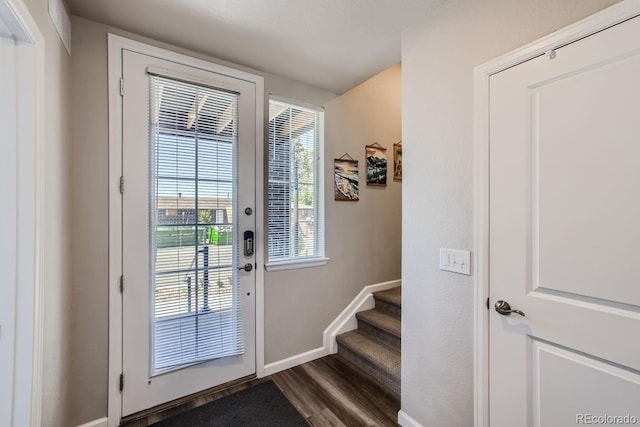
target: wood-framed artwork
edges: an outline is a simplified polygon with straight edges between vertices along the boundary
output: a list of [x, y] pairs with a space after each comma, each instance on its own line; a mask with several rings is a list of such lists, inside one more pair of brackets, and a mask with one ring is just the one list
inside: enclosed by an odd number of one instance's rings
[[346, 154], [341, 157], [334, 159], [334, 185], [335, 201], [359, 201], [359, 195], [358, 161]]
[[402, 181], [402, 145], [401, 141], [393, 145], [394, 147], [394, 181]]
[[367, 185], [374, 186], [387, 186], [387, 166], [386, 149], [376, 142], [376, 143], [366, 146], [367, 174]]

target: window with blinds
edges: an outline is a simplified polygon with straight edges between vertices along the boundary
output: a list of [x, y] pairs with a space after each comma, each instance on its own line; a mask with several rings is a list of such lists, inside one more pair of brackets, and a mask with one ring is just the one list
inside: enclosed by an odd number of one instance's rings
[[234, 266], [236, 233], [234, 219], [236, 192], [237, 94], [151, 74], [150, 160], [150, 193], [153, 308], [153, 364], [155, 373], [179, 368], [186, 365], [243, 353], [243, 344], [240, 301]]
[[321, 142], [323, 113], [318, 109], [303, 107], [271, 99], [269, 110], [268, 183], [268, 258], [270, 262], [310, 259], [324, 256], [323, 215], [320, 190], [321, 186]]

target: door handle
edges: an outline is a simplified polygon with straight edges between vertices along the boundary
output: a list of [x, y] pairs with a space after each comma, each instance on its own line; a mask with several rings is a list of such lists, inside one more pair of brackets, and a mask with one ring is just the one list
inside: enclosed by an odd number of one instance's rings
[[515, 313], [520, 315], [524, 317], [525, 313], [520, 310], [516, 310], [511, 308], [510, 304], [507, 302], [502, 300], [498, 300], [495, 304], [495, 311], [502, 315], [510, 315], [511, 313]]
[[252, 271], [253, 267], [253, 264], [251, 263], [246, 263], [244, 266], [240, 267], [238, 267], [238, 270], [243, 270], [247, 272], [248, 272]]

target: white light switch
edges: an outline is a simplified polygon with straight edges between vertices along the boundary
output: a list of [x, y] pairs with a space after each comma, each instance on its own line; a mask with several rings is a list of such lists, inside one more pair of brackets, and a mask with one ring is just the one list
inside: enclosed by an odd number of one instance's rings
[[471, 275], [470, 265], [471, 253], [467, 251], [450, 249], [440, 248], [440, 269], [443, 270], [467, 275]]

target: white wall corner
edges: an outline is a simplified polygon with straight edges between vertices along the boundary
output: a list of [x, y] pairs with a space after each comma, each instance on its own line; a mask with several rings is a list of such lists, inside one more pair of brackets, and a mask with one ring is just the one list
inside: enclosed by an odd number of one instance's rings
[[77, 427], [107, 427], [108, 425], [108, 419], [105, 417], [84, 424]]
[[398, 424], [403, 427], [423, 427], [422, 424], [421, 424], [401, 409], [398, 413]]
[[335, 354], [337, 351], [336, 335], [342, 333], [357, 329], [356, 313], [362, 311], [374, 308], [375, 303], [372, 293], [393, 288], [401, 285], [401, 279], [396, 280], [385, 282], [364, 287], [362, 290], [325, 330], [323, 334], [323, 346], [326, 350], [328, 354]]
[[70, 16], [62, 0], [48, 0], [48, 12], [56, 30], [61, 40], [69, 55], [71, 55], [71, 23]]

